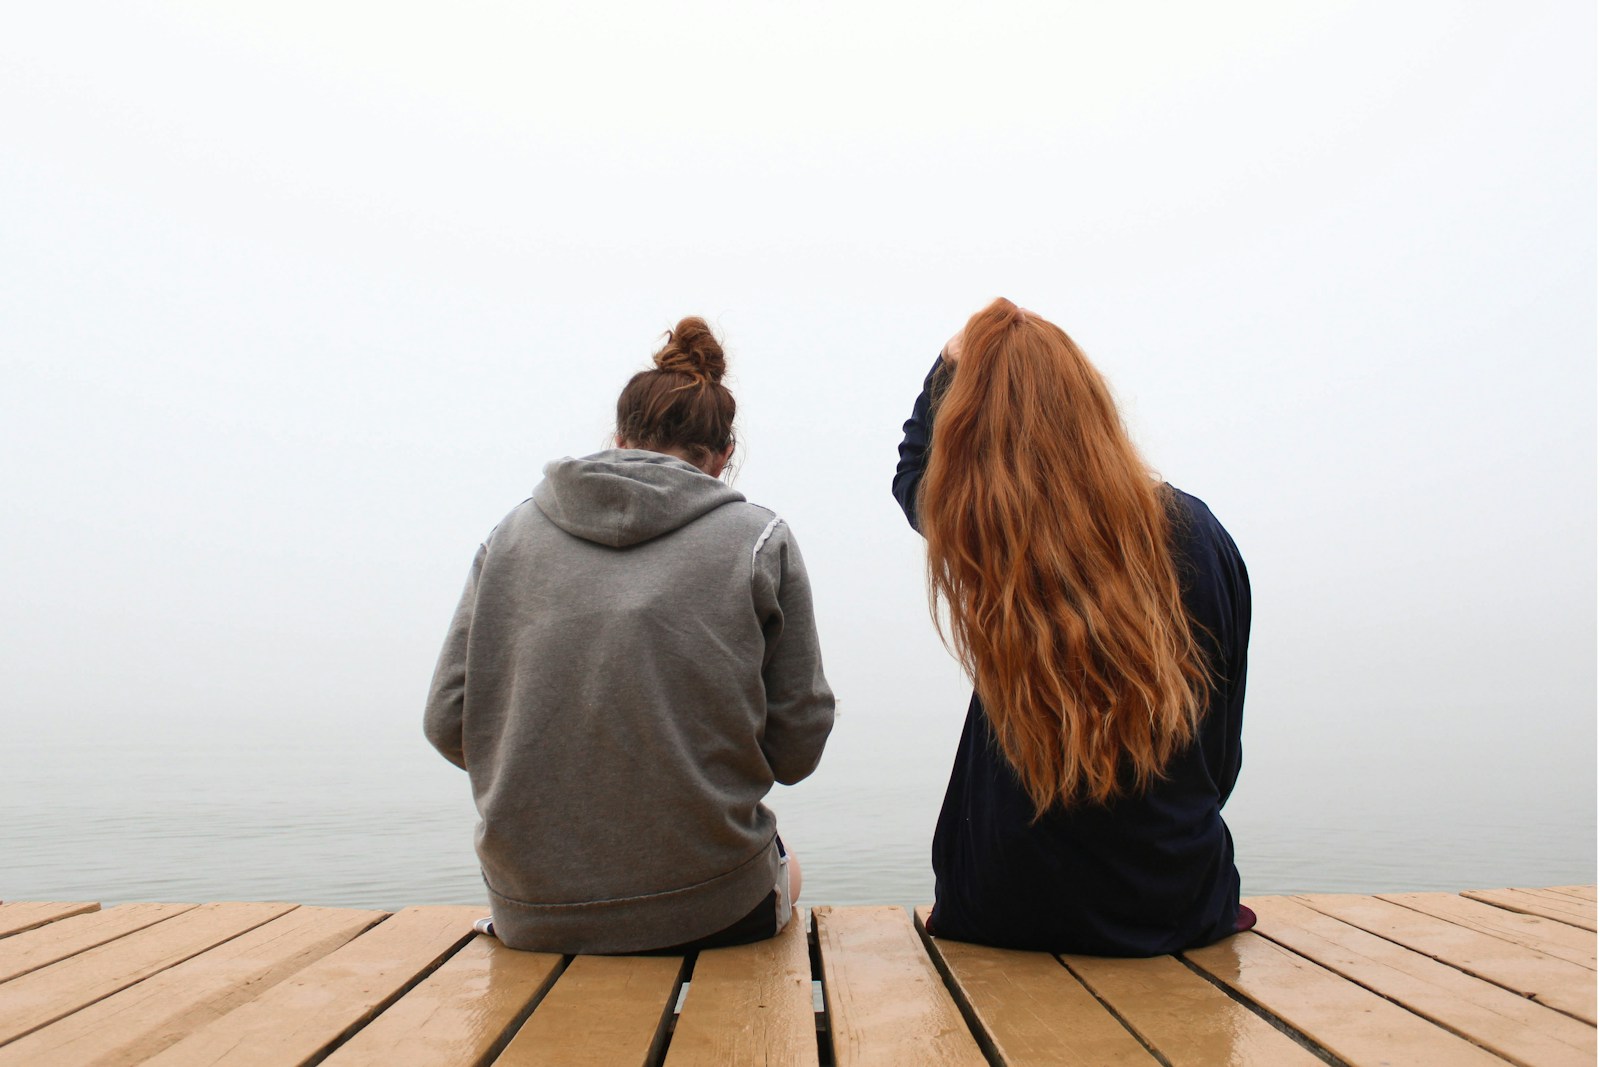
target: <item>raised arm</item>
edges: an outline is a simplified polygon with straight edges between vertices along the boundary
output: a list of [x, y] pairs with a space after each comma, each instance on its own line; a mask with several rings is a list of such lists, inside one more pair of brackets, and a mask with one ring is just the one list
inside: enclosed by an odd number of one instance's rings
[[936, 380], [946, 365], [943, 353], [926, 376], [921, 392], [915, 401], [911, 415], [904, 424], [904, 436], [899, 448], [899, 459], [891, 489], [913, 529], [920, 529], [917, 516], [917, 494], [926, 466], [928, 449], [931, 442], [932, 428], [931, 404]]

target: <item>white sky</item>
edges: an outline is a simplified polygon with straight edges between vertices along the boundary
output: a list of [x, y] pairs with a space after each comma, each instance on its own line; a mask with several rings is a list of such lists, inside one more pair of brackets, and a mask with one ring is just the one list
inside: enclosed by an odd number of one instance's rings
[[1264, 808], [1361, 787], [1422, 808], [1492, 790], [1593, 811], [1595, 734], [1596, 22], [1591, 3], [1050, 4], [167, 4], [29, 4], [0, 35], [0, 340], [4, 350], [0, 584], [9, 714], [42, 727], [142, 730], [328, 724], [414, 735], [436, 649], [475, 545], [554, 457], [602, 447], [616, 393], [679, 315], [703, 313], [724, 333], [742, 413], [743, 491], [787, 517], [806, 552], [821, 612], [825, 658], [845, 714], [828, 760], [865, 767], [909, 734], [936, 731], [934, 779], [942, 779], [966, 697], [926, 617], [919, 547], [887, 493], [900, 423], [938, 346], [973, 310], [1002, 293], [1058, 321], [1106, 371], [1152, 464], [1214, 507], [1250, 563], [1257, 602], [1243, 795]]

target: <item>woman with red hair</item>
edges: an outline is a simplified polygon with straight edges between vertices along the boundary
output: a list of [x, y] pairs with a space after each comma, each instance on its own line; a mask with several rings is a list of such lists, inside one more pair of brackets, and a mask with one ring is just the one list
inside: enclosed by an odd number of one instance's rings
[[938, 936], [1024, 949], [1126, 956], [1157, 955], [1211, 942], [1254, 923], [1240, 903], [1232, 839], [1220, 813], [1238, 776], [1250, 608], [1249, 576], [1233, 540], [1203, 502], [1156, 479], [1130, 441], [1104, 380], [1064, 331], [1002, 298], [976, 314], [940, 355], [906, 425], [893, 489], [908, 518], [927, 540], [931, 606], [948, 611], [948, 638], [976, 686], [932, 847], [937, 896], [929, 927]]

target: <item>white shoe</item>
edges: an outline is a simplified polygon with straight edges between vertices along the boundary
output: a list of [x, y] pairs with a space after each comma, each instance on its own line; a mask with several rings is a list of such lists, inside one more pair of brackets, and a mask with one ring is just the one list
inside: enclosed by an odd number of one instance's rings
[[474, 932], [490, 936], [495, 936], [494, 931], [492, 917], [485, 917], [476, 921], [473, 925]]

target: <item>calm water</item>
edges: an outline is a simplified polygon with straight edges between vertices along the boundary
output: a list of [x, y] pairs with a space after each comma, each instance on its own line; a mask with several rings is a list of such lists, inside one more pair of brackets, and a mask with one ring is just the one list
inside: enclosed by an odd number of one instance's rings
[[[413, 903], [481, 903], [484, 899], [470, 845], [474, 817], [464, 775], [433, 755], [409, 719], [390, 728], [216, 724], [203, 728], [97, 730], [91, 738], [49, 729], [0, 753], [1, 899], [183, 900], [281, 899], [320, 904], [393, 908]], [[1251, 773], [1250, 766], [1229, 811], [1247, 894], [1305, 891], [1451, 890], [1472, 886], [1584, 883], [1595, 881], [1595, 823], [1592, 802], [1556, 804], [1465, 781], [1452, 790], [1372, 780], [1313, 790], [1294, 773]], [[910, 903], [932, 899], [928, 843], [959, 725], [958, 716], [932, 725], [916, 748], [903, 730], [891, 746], [842, 721], [821, 771], [801, 787], [777, 790], [770, 802], [806, 871], [806, 899], [813, 903]]]

